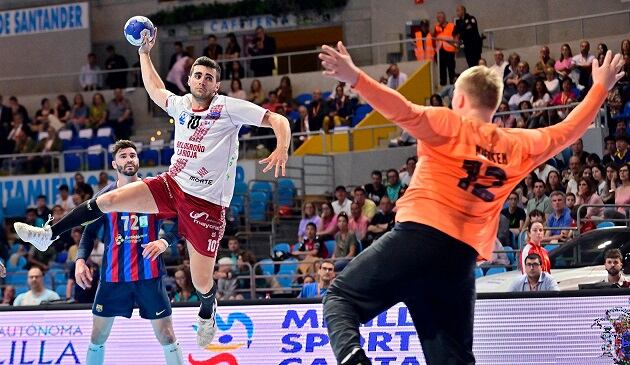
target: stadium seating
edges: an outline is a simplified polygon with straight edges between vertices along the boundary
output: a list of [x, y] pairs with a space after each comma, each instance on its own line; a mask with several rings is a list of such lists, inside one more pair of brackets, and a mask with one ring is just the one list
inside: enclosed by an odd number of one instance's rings
[[278, 204], [282, 206], [288, 206], [290, 207], [294, 205], [294, 199], [296, 191], [293, 181], [290, 179], [284, 178], [278, 180], [278, 187], [277, 191], [278, 199]]
[[244, 168], [241, 166], [237, 165], [236, 170], [236, 174], [235, 181], [238, 182], [244, 182], [245, 180], [245, 175]]
[[[253, 180], [249, 182], [251, 185], [249, 191], [250, 189], [250, 198], [252, 193], [259, 192], [264, 193], [267, 201], [272, 201], [273, 195], [273, 187], [271, 183], [266, 181], [259, 181]], [[254, 198], [250, 199], [254, 200]]]
[[357, 125], [367, 114], [373, 110], [373, 109], [370, 105], [364, 104], [363, 105], [359, 105], [355, 111], [353, 118], [352, 116], [352, 121], [351, 126], [353, 127]]
[[274, 275], [274, 264], [273, 260], [269, 259], [264, 259], [260, 261], [260, 266], [262, 271], [264, 275]]
[[88, 148], [87, 155], [86, 160], [87, 158], [87, 166], [88, 170], [102, 170], [104, 167], [104, 153], [103, 149], [101, 145], [93, 145]]
[[507, 272], [507, 269], [504, 267], [491, 267], [487, 270], [486, 275], [487, 276]]
[[113, 137], [113, 133], [112, 128], [108, 127], [98, 128], [94, 142], [99, 145], [103, 147], [105, 149], [107, 149], [109, 145], [115, 142]]
[[475, 278], [479, 278], [484, 276], [484, 274], [483, 270], [479, 267], [477, 266], [475, 269]]
[[92, 129], [83, 129], [79, 131], [79, 136], [78, 140], [81, 147], [85, 149], [91, 146], [92, 144], [92, 140], [94, 136], [94, 133]]
[[64, 171], [67, 172], [75, 172], [81, 169], [81, 152], [76, 152], [68, 151], [63, 153], [64, 159]]
[[615, 222], [605, 221], [598, 224], [597, 225], [597, 229], [604, 228], [610, 228], [615, 226]]
[[273, 252], [280, 251], [278, 252], [288, 253], [291, 251], [289, 243], [278, 243], [274, 245], [272, 249]]
[[300, 94], [295, 97], [295, 101], [300, 105], [308, 105], [312, 99], [312, 94], [308, 93], [303, 93], [301, 94]]

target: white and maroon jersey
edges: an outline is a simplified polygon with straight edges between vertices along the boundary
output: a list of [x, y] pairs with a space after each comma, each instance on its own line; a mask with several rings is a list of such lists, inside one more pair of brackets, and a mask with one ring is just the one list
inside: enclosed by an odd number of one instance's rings
[[243, 124], [260, 126], [267, 110], [247, 101], [220, 95], [214, 97], [208, 109], [198, 111], [192, 109], [191, 94], [183, 96], [169, 95], [166, 104], [166, 111], [174, 119], [175, 129], [175, 152], [170, 162], [169, 173], [184, 192], [221, 206], [229, 207], [233, 193], [238, 155], [238, 132]]

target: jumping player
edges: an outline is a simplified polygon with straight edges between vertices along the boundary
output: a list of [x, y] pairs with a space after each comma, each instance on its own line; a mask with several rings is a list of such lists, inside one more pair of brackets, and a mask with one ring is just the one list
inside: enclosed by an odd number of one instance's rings
[[175, 144], [176, 152], [171, 160], [169, 171], [154, 178], [132, 183], [87, 201], [77, 207], [52, 227], [47, 225], [41, 228], [15, 223], [15, 230], [23, 241], [30, 242], [40, 250], [45, 250], [59, 234], [81, 224], [99, 218], [103, 213], [134, 211], [140, 213], [150, 213], [177, 214], [179, 233], [186, 239], [189, 253], [192, 279], [201, 301], [198, 319], [197, 343], [202, 349], [210, 344], [216, 332], [215, 312], [216, 308], [216, 287], [212, 278], [217, 250], [225, 229], [225, 209], [229, 206], [233, 192], [238, 154], [238, 131], [243, 124], [272, 128], [276, 136], [276, 149], [259, 163], [268, 165], [262, 171], [266, 172], [275, 167], [275, 176], [284, 175], [290, 140], [290, 129], [288, 120], [284, 117], [246, 101], [219, 95], [220, 66], [213, 60], [203, 56], [195, 60], [187, 80], [192, 93], [182, 96], [177, 96], [166, 90], [151, 61], [149, 54], [156, 41], [157, 36], [150, 40], [146, 37], [138, 51], [144, 85], [151, 99], [175, 120]]
[[[184, 365], [181, 349], [174, 333], [171, 317], [171, 307], [167, 292], [161, 278], [166, 272], [164, 262], [160, 254], [166, 250], [169, 245], [176, 243], [179, 237], [169, 232], [162, 239], [158, 239], [160, 214], [146, 214], [131, 212], [120, 213], [112, 212], [101, 217], [87, 226], [80, 242], [75, 265], [75, 279], [77, 284], [84, 289], [92, 285], [92, 276], [86, 261], [92, 252], [99, 230], [103, 228], [105, 246], [99, 283], [92, 309], [93, 317], [93, 327], [87, 353], [86, 365], [100, 365], [104, 364], [105, 343], [109, 335], [116, 316], [131, 318], [134, 302], [138, 305], [141, 317], [150, 320], [156, 337], [163, 348], [166, 365]], [[114, 145], [112, 166], [117, 172], [117, 181], [111, 183], [95, 195], [98, 196], [140, 180], [138, 176], [139, 162], [136, 147], [132, 141], [120, 140]]]
[[592, 65], [593, 86], [584, 100], [561, 123], [542, 129], [501, 129], [489, 122], [501, 99], [503, 81], [484, 66], [469, 67], [456, 81], [452, 101], [453, 109], [426, 107], [413, 104], [396, 92], [376, 82], [354, 65], [344, 45], [340, 41], [335, 49], [325, 45], [319, 56], [325, 69], [324, 74], [351, 85], [376, 110], [417, 138], [418, 164], [406, 193], [397, 203], [396, 227], [353, 260], [331, 285], [324, 301], [324, 314], [333, 351], [339, 363], [344, 365], [371, 364], [360, 346], [359, 326], [400, 301], [405, 303], [414, 322], [427, 364], [474, 364], [475, 360], [472, 350], [475, 294], [474, 268], [477, 256], [491, 258], [497, 231], [500, 210], [510, 192], [533, 169], [568, 146], [584, 133], [595, 117], [610, 88], [623, 76], [621, 56], [608, 52], [601, 67], [595, 60]]

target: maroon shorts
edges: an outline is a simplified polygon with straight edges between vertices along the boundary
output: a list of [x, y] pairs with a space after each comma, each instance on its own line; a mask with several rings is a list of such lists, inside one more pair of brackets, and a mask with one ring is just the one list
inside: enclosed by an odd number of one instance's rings
[[225, 208], [202, 199], [188, 194], [181, 190], [178, 184], [165, 172], [156, 177], [143, 179], [152, 194], [160, 213], [177, 215], [179, 234], [192, 244], [196, 251], [202, 255], [210, 257], [215, 257], [225, 230]]

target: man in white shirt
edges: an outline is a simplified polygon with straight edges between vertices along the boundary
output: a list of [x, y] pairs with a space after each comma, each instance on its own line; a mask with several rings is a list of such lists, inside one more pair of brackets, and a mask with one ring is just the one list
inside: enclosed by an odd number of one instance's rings
[[548, 175], [551, 171], [555, 171], [558, 172], [558, 170], [554, 167], [553, 166], [546, 163], [542, 163], [544, 164], [539, 165], [534, 171], [538, 178], [544, 182], [548, 181], [547, 180]]
[[517, 85], [517, 93], [511, 96], [508, 103], [511, 110], [518, 110], [519, 106], [522, 101], [527, 101], [531, 102], [532, 98], [532, 94], [529, 90], [529, 84], [524, 80], [520, 80]]
[[504, 60], [504, 55], [502, 51], [499, 50], [495, 51], [494, 56], [495, 64], [489, 67], [491, 71], [498, 75], [502, 80], [505, 76], [505, 72], [506, 68], [509, 64], [508, 62]]
[[341, 185], [336, 187], [335, 192], [335, 196], [336, 200], [332, 202], [332, 205], [335, 216], [341, 212], [345, 212], [349, 217], [351, 214], [351, 206], [352, 202], [347, 197], [347, 192], [345, 186]]
[[69, 189], [68, 185], [62, 184], [64, 185], [59, 186], [58, 191], [59, 194], [57, 199], [55, 203], [55, 205], [59, 205], [63, 208], [66, 213], [68, 212], [75, 207], [75, 203], [74, 203], [72, 198], [69, 194]]
[[623, 266], [623, 257], [621, 251], [618, 249], [609, 249], [605, 254], [605, 260], [604, 267], [607, 272], [607, 278], [603, 281], [611, 284], [615, 284], [620, 287], [629, 287], [630, 283], [625, 277], [622, 272]]
[[97, 90], [102, 88], [102, 74], [100, 74], [101, 69], [96, 63], [96, 56], [93, 52], [87, 55], [88, 63], [82, 66], [80, 72], [79, 81], [82, 88], [85, 91]]
[[17, 296], [14, 302], [13, 306], [38, 305], [46, 301], [60, 300], [59, 295], [55, 292], [44, 287], [44, 275], [40, 268], [34, 267], [28, 271], [28, 283], [30, 290]]
[[394, 63], [389, 66], [387, 73], [388, 77], [387, 86], [395, 90], [403, 84], [407, 80], [408, 76], [404, 73], [399, 70], [398, 65]]
[[578, 83], [583, 86], [587, 87], [590, 83], [590, 80], [592, 63], [595, 58], [595, 56], [589, 53], [590, 51], [590, 45], [588, 41], [584, 40], [580, 42], [580, 54], [573, 56], [573, 62], [575, 65], [576, 69], [579, 73], [579, 78]]

